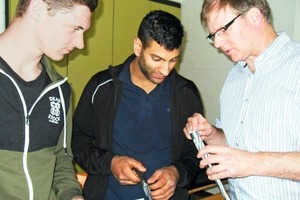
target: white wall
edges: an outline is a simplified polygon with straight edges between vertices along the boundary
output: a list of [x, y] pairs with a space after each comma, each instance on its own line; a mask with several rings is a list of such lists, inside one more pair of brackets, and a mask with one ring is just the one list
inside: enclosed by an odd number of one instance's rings
[[[203, 29], [200, 23], [200, 13], [203, 0], [181, 0], [181, 19], [186, 32], [186, 44], [182, 61], [180, 65], [179, 73], [194, 81], [198, 87], [202, 96], [206, 111], [206, 116], [209, 121], [214, 124], [216, 119], [219, 115], [219, 94], [225, 78], [227, 75], [228, 71], [234, 64], [222, 53], [209, 44], [205, 38], [208, 34], [206, 30]], [[300, 41], [300, 0], [268, 0], [273, 14], [273, 20], [276, 30], [286, 30], [289, 35], [293, 38]]]
[[297, 4], [296, 2], [296, 6], [295, 11], [296, 11], [294, 21], [294, 39], [298, 41], [300, 41], [300, 21], [299, 23], [300, 17], [300, 0], [296, 0]]
[[4, 0], [0, 0], [0, 33], [2, 33], [5, 29], [5, 5]]

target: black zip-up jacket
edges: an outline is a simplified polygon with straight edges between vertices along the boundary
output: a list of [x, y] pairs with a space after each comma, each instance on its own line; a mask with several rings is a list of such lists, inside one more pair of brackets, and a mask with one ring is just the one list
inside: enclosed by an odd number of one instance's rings
[[[136, 57], [132, 55], [121, 65], [107, 69], [94, 75], [87, 84], [80, 99], [74, 115], [72, 147], [75, 161], [88, 173], [84, 188], [84, 195], [87, 200], [103, 200], [107, 188], [109, 175], [111, 175], [111, 160], [115, 155], [112, 151], [112, 131], [122, 91], [121, 83], [118, 78], [120, 72], [124, 64], [129, 64]], [[176, 200], [181, 200], [188, 199], [187, 189], [189, 185], [199, 171], [199, 159], [196, 158], [197, 151], [192, 141], [186, 139], [183, 130], [188, 118], [196, 112], [203, 113], [203, 108], [199, 92], [197, 88], [193, 82], [182, 77], [174, 70], [170, 73], [171, 93], [171, 106], [172, 142], [172, 163], [177, 169], [180, 176], [175, 193], [173, 197]]]

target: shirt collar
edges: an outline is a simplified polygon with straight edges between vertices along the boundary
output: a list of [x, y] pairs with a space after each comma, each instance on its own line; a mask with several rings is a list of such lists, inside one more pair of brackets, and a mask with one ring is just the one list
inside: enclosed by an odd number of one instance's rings
[[[270, 71], [274, 69], [279, 66], [270, 65], [264, 64], [267, 62], [271, 60], [279, 54], [282, 53], [282, 49], [287, 43], [291, 41], [290, 37], [287, 35], [285, 31], [280, 31], [282, 32], [277, 32], [278, 37], [272, 42], [270, 46], [266, 49], [256, 58], [254, 62], [255, 68], [256, 69], [255, 72]], [[241, 66], [245, 66], [246, 61], [240, 61], [237, 63]]]

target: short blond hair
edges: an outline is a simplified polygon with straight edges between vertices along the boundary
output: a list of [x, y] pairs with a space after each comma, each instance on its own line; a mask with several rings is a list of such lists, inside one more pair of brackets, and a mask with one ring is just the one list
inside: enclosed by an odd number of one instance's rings
[[241, 13], [250, 9], [253, 7], [258, 8], [261, 12], [268, 23], [272, 23], [271, 16], [271, 10], [267, 0], [204, 0], [203, 5], [202, 3], [202, 8], [200, 16], [201, 24], [205, 27], [207, 27], [207, 21], [209, 16], [213, 10], [220, 10], [226, 7], [227, 6], [229, 6], [234, 9], [239, 13]]
[[[43, 0], [47, 5], [48, 3], [48, 11], [53, 11], [63, 9], [71, 9], [75, 4], [79, 5], [83, 5], [87, 6], [90, 10], [92, 12], [95, 10], [98, 4], [98, 0]], [[16, 10], [16, 14], [15, 17], [22, 17], [27, 10], [28, 7], [31, 1], [32, 0], [19, 0]]]

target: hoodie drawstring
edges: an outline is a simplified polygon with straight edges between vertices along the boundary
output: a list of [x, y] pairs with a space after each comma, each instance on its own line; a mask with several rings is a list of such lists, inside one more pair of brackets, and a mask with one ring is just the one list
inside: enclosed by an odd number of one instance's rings
[[59, 88], [59, 93], [61, 100], [62, 107], [64, 120], [64, 128], [63, 126], [64, 134], [63, 145], [65, 153], [65, 155], [68, 155], [66, 140], [67, 140], [67, 127], [66, 112], [65, 102], [61, 87], [59, 85], [58, 90]]

